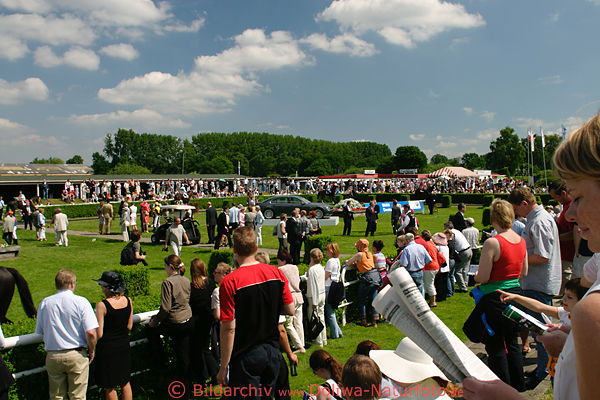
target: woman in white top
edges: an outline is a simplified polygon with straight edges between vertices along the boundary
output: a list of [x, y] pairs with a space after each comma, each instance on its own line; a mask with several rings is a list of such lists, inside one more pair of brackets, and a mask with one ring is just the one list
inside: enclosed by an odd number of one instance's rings
[[255, 222], [255, 231], [257, 238], [257, 245], [262, 246], [262, 226], [264, 222], [264, 214], [263, 216], [261, 209], [260, 211], [260, 206], [257, 205], [253, 208], [255, 208], [256, 215]]
[[[323, 258], [323, 254], [321, 250], [317, 248], [313, 248], [310, 252], [310, 266], [307, 273], [307, 297], [309, 301], [309, 309], [312, 313], [316, 313], [319, 318], [322, 322], [325, 320], [324, 315], [324, 309], [326, 296], [325, 293], [325, 271], [321, 263]], [[326, 329], [323, 329], [316, 339], [316, 343], [321, 347], [327, 344], [327, 340]]]
[[[325, 266], [325, 286], [326, 298], [327, 300], [332, 281], [337, 283], [340, 279], [340, 272], [341, 267], [339, 257], [340, 252], [338, 244], [335, 242], [331, 242], [326, 245], [326, 256], [329, 258]], [[338, 324], [335, 311], [326, 299], [325, 308], [325, 315], [326, 323], [330, 330], [330, 337], [333, 339], [342, 338], [343, 336], [342, 332]]]
[[130, 225], [132, 230], [136, 230], [137, 228], [137, 206], [133, 203], [129, 206], [130, 214]]
[[123, 238], [123, 241], [127, 242], [129, 241], [129, 237], [130, 215], [130, 209], [127, 202], [123, 202], [123, 206], [121, 210], [120, 218], [121, 230]]
[[435, 244], [437, 249], [444, 257], [446, 261], [445, 265], [440, 265], [440, 271], [436, 274], [434, 283], [437, 294], [436, 299], [438, 301], [443, 301], [451, 294], [449, 293], [451, 283], [450, 278], [450, 258], [447, 237], [442, 231], [434, 234], [432, 239]]
[[292, 257], [289, 251], [283, 249], [278, 252], [277, 256], [277, 260], [279, 268], [284, 274], [288, 280], [290, 290], [292, 294], [293, 302], [295, 311], [293, 316], [286, 316], [285, 327], [288, 334], [289, 334], [292, 346], [295, 348], [295, 352], [302, 353], [306, 353], [304, 339], [303, 316], [303, 305], [304, 301], [300, 287], [300, 280], [298, 267], [292, 264]]
[[287, 233], [285, 227], [287, 218], [287, 214], [282, 214], [280, 218], [280, 220], [277, 226], [276, 231], [279, 243], [279, 247], [278, 250], [280, 250], [284, 249], [288, 250]]

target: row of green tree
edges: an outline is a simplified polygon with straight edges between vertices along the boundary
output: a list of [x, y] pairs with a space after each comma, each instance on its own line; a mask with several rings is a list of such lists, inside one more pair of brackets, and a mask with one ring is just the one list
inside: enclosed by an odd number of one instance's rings
[[[362, 173], [366, 169], [373, 169], [380, 173], [389, 173], [402, 169], [416, 169], [421, 173], [428, 173], [444, 166], [462, 166], [469, 169], [487, 169], [510, 176], [527, 174], [528, 156], [528, 141], [519, 137], [512, 128], [506, 126], [490, 144], [490, 151], [486, 154], [466, 153], [456, 158], [449, 158], [441, 154], [435, 154], [429, 159], [417, 146], [399, 146], [393, 155], [387, 145], [367, 141], [349, 142], [336, 142], [265, 133], [203, 133], [184, 140], [175, 136], [145, 133], [139, 134], [131, 130], [119, 129], [117, 133], [106, 135], [103, 153], [97, 152], [92, 155], [92, 167], [96, 174], [162, 174], [185, 173], [224, 174], [239, 173], [250, 176], [293, 175], [308, 176], [338, 174]], [[535, 150], [532, 156], [534, 173], [543, 169], [552, 169], [552, 157], [561, 140], [560, 135], [546, 135], [544, 148], [539, 135], [535, 139]]]
[[394, 159], [388, 146], [371, 142], [345, 142], [341, 143], [283, 135], [244, 132], [228, 134], [222, 133], [208, 133], [195, 135], [190, 139], [183, 140], [174, 136], [143, 133], [139, 134], [131, 130], [120, 129], [117, 133], [106, 135], [103, 154], [97, 152], [92, 155], [92, 167], [96, 173], [101, 174], [129, 167], [140, 166], [155, 174], [191, 173], [230, 174], [239, 172], [243, 175], [260, 176], [280, 175], [284, 176], [295, 175], [306, 176], [361, 172], [365, 169], [372, 169], [390, 172], [397, 168], [394, 163]]

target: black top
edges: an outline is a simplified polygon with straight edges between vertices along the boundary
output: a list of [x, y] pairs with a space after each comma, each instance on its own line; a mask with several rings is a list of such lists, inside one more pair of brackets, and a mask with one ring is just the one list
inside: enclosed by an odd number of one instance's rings
[[206, 209], [206, 224], [212, 226], [217, 224], [217, 212], [215, 208], [211, 206]]
[[128, 343], [129, 337], [129, 330], [127, 329], [127, 325], [131, 311], [131, 303], [128, 297], [126, 307], [120, 309], [116, 309], [105, 299], [103, 302], [107, 310], [104, 320], [103, 336], [100, 340], [104, 342], [105, 344], [113, 341], [126, 340]]
[[461, 231], [466, 228], [466, 223], [463, 215], [461, 212], [457, 212], [453, 218], [453, 222], [454, 228], [460, 231]]
[[401, 209], [397, 204], [396, 206], [392, 206], [391, 211], [391, 219], [394, 220], [399, 220], [399, 219], [401, 215]]
[[190, 304], [192, 311], [193, 316], [203, 316], [212, 314], [211, 305], [211, 296], [216, 286], [213, 280], [209, 278], [204, 289], [200, 289], [193, 286], [193, 284], [191, 285]]

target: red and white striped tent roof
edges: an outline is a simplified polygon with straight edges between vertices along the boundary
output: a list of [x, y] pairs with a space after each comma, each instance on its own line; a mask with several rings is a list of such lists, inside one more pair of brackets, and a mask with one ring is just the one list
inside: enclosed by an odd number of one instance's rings
[[437, 170], [429, 174], [428, 173], [428, 177], [441, 177], [445, 176], [452, 177], [474, 177], [478, 176], [476, 173], [463, 167], [456, 167], [450, 166], [448, 167], [444, 167]]

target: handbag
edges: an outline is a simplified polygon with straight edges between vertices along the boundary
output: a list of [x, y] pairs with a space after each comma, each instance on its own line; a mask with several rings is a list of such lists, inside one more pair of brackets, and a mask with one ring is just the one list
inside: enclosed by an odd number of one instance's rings
[[311, 318], [309, 319], [308, 328], [308, 337], [310, 341], [312, 341], [316, 339], [324, 328], [323, 324], [320, 320], [316, 312], [317, 311], [313, 311]]
[[345, 298], [345, 288], [343, 282], [339, 281], [333, 282], [332, 280], [327, 299], [327, 303], [334, 309], [337, 309], [342, 300]]

